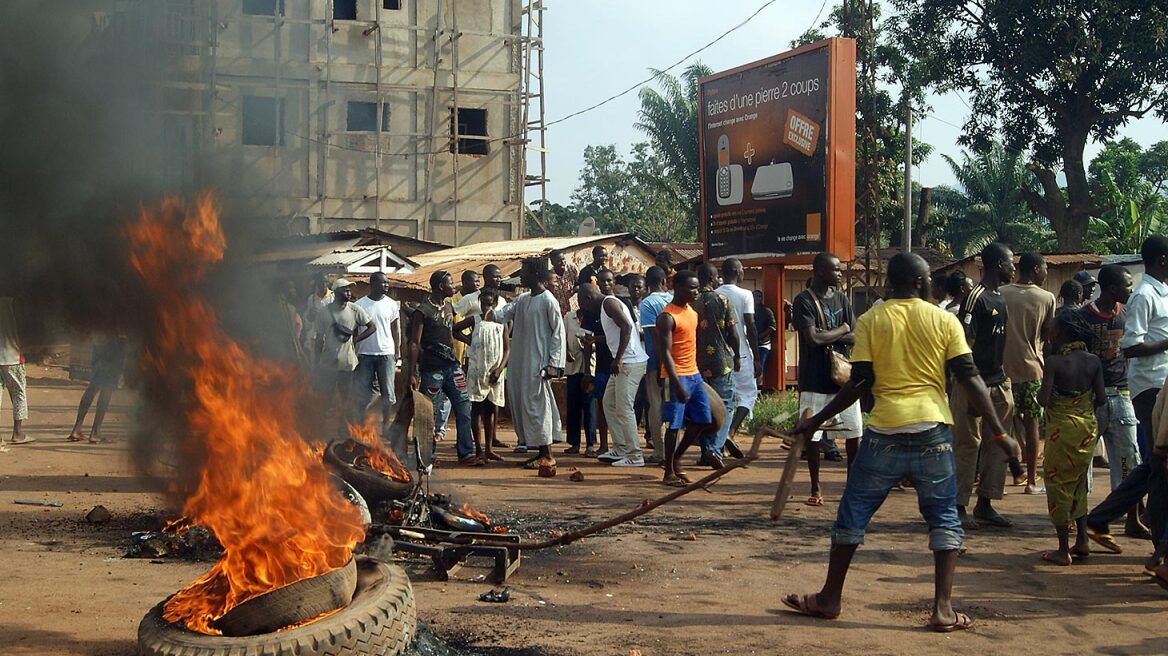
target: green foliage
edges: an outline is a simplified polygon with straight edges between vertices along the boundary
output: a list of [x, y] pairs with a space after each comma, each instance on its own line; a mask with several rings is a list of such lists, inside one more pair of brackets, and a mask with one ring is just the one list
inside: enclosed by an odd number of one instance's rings
[[686, 212], [676, 201], [678, 192], [675, 179], [660, 173], [665, 165], [660, 157], [648, 144], [641, 143], [634, 145], [631, 162], [618, 155], [614, 145], [585, 147], [585, 164], [581, 171], [579, 185], [572, 195], [572, 210], [582, 218], [592, 216], [601, 232], [631, 232], [642, 239], [650, 241], [692, 241], [696, 236], [694, 223]]
[[[698, 62], [687, 67], [679, 78], [654, 69], [655, 78], [662, 91], [645, 87], [639, 93], [641, 107], [634, 127], [646, 134], [653, 155], [663, 166], [661, 175], [654, 174], [660, 179], [663, 192], [671, 195], [696, 223], [700, 199], [698, 111], [697, 100], [698, 80], [714, 72], [708, 67]], [[651, 171], [645, 170], [641, 175], [647, 175]]]
[[1099, 217], [1092, 217], [1088, 233], [1088, 240], [1092, 248], [1103, 252], [1122, 253], [1135, 253], [1148, 235], [1163, 232], [1168, 223], [1168, 141], [1161, 141], [1145, 150], [1131, 139], [1125, 138], [1119, 141], [1108, 143], [1089, 166], [1089, 177], [1092, 187], [1100, 201], [1101, 211]]
[[770, 425], [779, 430], [789, 430], [793, 428], [797, 419], [798, 409], [798, 395], [794, 392], [782, 391], [766, 394], [761, 394], [757, 401], [752, 415], [745, 425], [746, 431], [752, 433], [760, 427], [766, 425]]
[[[966, 0], [894, 0], [894, 5], [903, 15], [905, 26], [898, 36], [903, 49], [926, 64], [929, 80], [940, 89], [959, 88], [972, 95], [972, 112], [966, 123], [962, 143], [985, 152], [999, 136], [1010, 150], [1032, 153], [1035, 163], [1031, 168], [1040, 183], [1040, 190], [1021, 188], [1030, 208], [1047, 217], [1058, 238], [1059, 250], [1072, 251], [1083, 249], [1090, 216], [1101, 214], [1096, 197], [1087, 183], [1083, 151], [1089, 139], [1106, 140], [1130, 120], [1152, 113], [1168, 119], [1168, 4], [1163, 0], [991, 0], [971, 3]], [[1061, 165], [1066, 180], [1064, 189], [1057, 180], [1054, 166]]]
[[[548, 201], [546, 205], [544, 215], [547, 229], [546, 236], [576, 236], [580, 222], [585, 218], [575, 207], [562, 205]], [[545, 233], [529, 214], [526, 218], [526, 234], [532, 236], [541, 235]], [[539, 217], [541, 207], [537, 202], [529, 207], [530, 211]]]
[[[861, 158], [866, 137], [864, 119], [865, 115], [872, 117], [876, 149], [871, 155], [877, 164], [873, 181], [866, 180], [863, 162], [857, 162], [857, 220], [859, 229], [864, 219], [861, 204], [865, 190], [872, 184], [880, 202], [876, 209], [881, 233], [879, 241], [883, 243], [898, 243], [903, 220], [904, 158], [906, 143], [904, 101], [911, 102], [917, 116], [929, 109], [924, 95], [926, 66], [901, 48], [895, 39], [898, 18], [894, 16], [884, 19], [879, 4], [872, 4], [871, 60], [877, 85], [873, 89], [863, 81], [861, 68], [857, 66], [857, 157]], [[835, 7], [829, 16], [818, 26], [809, 30], [789, 44], [793, 48], [816, 42], [834, 36], [848, 36], [858, 38], [858, 58], [868, 51], [866, 38], [859, 26], [868, 18], [864, 13], [869, 7], [852, 4]], [[913, 165], [921, 165], [933, 151], [932, 145], [912, 138]]]
[[1043, 251], [1050, 245], [1050, 231], [1044, 220], [1032, 212], [1023, 201], [1019, 189], [1034, 186], [1033, 178], [1027, 169], [1022, 154], [1006, 149], [1000, 142], [993, 142], [989, 150], [972, 154], [964, 153], [960, 164], [948, 156], [943, 156], [958, 182], [959, 189], [934, 190], [934, 204], [938, 213], [946, 215], [941, 238], [951, 247], [954, 257], [964, 257], [980, 251], [988, 242], [997, 241], [1011, 245], [1016, 252]]

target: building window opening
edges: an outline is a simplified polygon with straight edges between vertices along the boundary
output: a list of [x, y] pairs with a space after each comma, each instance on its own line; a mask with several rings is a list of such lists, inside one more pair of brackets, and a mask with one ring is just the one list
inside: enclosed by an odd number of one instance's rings
[[[377, 102], [348, 101], [347, 106], [347, 118], [346, 129], [350, 132], [377, 132]], [[389, 132], [389, 105], [382, 103], [381, 132]]]
[[400, 0], [383, 0], [383, 8], [387, 10], [401, 10], [401, 4]]
[[242, 121], [241, 140], [244, 145], [281, 146], [285, 145], [284, 134], [284, 104], [283, 99], [267, 97], [244, 96], [242, 107]]
[[452, 137], [457, 134], [457, 144], [452, 138], [451, 152], [475, 155], [486, 155], [489, 151], [489, 143], [486, 139], [487, 135], [487, 111], [483, 109], [458, 108], [451, 111], [451, 131]]
[[285, 0], [243, 0], [242, 7], [242, 12], [244, 15], [259, 16], [273, 16], [277, 15], [282, 16], [285, 14]]
[[336, 20], [357, 20], [357, 13], [356, 0], [333, 0], [333, 18]]

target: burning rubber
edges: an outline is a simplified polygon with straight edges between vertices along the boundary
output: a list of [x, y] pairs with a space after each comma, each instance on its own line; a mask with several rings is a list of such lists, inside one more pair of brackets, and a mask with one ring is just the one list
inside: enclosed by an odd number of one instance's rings
[[355, 562], [357, 577], [355, 593], [351, 602], [334, 613], [298, 627], [265, 634], [238, 637], [214, 636], [194, 632], [162, 619], [164, 601], [154, 607], [143, 619], [138, 628], [139, 653], [143, 656], [334, 656], [358, 654], [376, 654], [395, 655], [408, 653], [414, 638], [416, 622], [416, 609], [414, 595], [408, 578], [402, 569], [369, 558], [357, 557]]

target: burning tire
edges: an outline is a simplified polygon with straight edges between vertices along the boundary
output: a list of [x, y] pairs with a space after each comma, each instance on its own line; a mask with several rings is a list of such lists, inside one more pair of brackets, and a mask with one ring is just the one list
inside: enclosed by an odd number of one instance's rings
[[398, 481], [375, 470], [354, 466], [354, 458], [360, 453], [351, 449], [365, 449], [364, 446], [349, 440], [333, 442], [326, 449], [324, 455], [325, 462], [333, 466], [334, 470], [348, 483], [354, 488], [371, 504], [385, 501], [405, 499], [413, 492], [415, 485], [414, 481]]
[[261, 635], [241, 637], [210, 636], [190, 631], [162, 619], [164, 601], [151, 609], [139, 625], [138, 638], [139, 653], [143, 656], [340, 656], [350, 654], [372, 654], [392, 656], [407, 653], [413, 641], [416, 627], [416, 607], [408, 577], [400, 568], [357, 556], [357, 586], [352, 602], [334, 614], [297, 628]]
[[276, 631], [286, 626], [294, 625], [343, 607], [350, 603], [355, 595], [357, 578], [357, 568], [353, 559], [346, 566], [323, 575], [307, 579], [276, 589], [237, 605], [215, 622], [215, 626], [226, 636], [238, 637], [264, 634]]

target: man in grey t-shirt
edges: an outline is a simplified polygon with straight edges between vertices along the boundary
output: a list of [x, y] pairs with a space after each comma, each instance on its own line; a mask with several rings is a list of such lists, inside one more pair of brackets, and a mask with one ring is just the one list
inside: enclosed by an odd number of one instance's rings
[[334, 299], [317, 313], [315, 324], [315, 347], [317, 367], [316, 374], [319, 387], [331, 401], [334, 394], [340, 393], [340, 408], [350, 408], [349, 396], [353, 372], [358, 362], [355, 345], [373, 334], [376, 328], [367, 312], [353, 302], [353, 283], [343, 278], [339, 278], [332, 283]]

